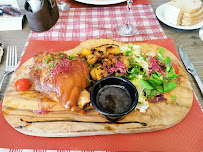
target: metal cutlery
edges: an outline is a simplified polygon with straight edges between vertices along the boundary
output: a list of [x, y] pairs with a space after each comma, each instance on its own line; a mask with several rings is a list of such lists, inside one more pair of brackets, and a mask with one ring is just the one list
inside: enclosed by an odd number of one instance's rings
[[179, 48], [179, 50], [180, 56], [188, 72], [192, 74], [194, 77], [203, 95], [203, 85], [198, 75], [197, 74], [195, 69], [192, 63], [185, 52], [182, 46], [182, 44]]
[[8, 46], [7, 51], [6, 65], [5, 68], [5, 74], [4, 74], [0, 83], [0, 89], [1, 91], [2, 84], [4, 80], [5, 77], [10, 73], [14, 71], [15, 71], [15, 68], [16, 70], [18, 64], [17, 61], [17, 50], [16, 46]]

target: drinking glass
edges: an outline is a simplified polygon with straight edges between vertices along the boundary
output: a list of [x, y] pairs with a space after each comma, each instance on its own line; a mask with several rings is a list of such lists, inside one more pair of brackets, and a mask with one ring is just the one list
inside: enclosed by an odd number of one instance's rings
[[136, 27], [130, 24], [129, 20], [129, 16], [131, 8], [133, 1], [134, 0], [127, 0], [127, 14], [126, 19], [124, 24], [118, 26], [116, 30], [119, 35], [124, 36], [132, 36], [136, 34], [137, 32], [137, 31]]

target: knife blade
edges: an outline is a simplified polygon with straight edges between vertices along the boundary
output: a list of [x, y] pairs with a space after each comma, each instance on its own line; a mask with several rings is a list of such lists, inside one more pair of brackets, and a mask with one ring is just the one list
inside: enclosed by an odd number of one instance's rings
[[198, 75], [197, 74], [195, 69], [192, 63], [187, 55], [184, 50], [182, 46], [182, 44], [179, 48], [179, 52], [181, 59], [185, 66], [187, 71], [193, 75], [203, 95], [203, 85]]

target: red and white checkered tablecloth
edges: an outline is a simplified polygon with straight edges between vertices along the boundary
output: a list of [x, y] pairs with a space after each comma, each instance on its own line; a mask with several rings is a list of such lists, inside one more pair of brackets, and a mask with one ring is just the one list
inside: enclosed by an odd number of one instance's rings
[[70, 8], [68, 11], [60, 12], [60, 17], [56, 24], [49, 30], [45, 32], [39, 33], [31, 31], [29, 38], [39, 40], [48, 40], [71, 41], [83, 41], [88, 39], [99, 38], [108, 38], [113, 39], [119, 41], [138, 41], [154, 39], [158, 39], [167, 38], [157, 19], [151, 6], [152, 5], [135, 5], [132, 6], [129, 19], [131, 24], [135, 25], [137, 27], [138, 33], [131, 37], [124, 37], [117, 34], [115, 30], [118, 25], [124, 23], [126, 16], [127, 11], [125, 6], [109, 7], [104, 7], [82, 8]]
[[88, 39], [101, 38], [108, 38], [113, 39], [117, 41], [124, 41], [122, 42], [131, 41], [138, 41], [156, 39], [160, 39], [167, 38], [153, 10], [151, 5], [133, 5], [129, 16], [130, 22], [133, 25], [137, 27], [137, 34], [133, 36], [129, 37], [125, 37], [121, 36], [116, 33], [116, 27], [120, 24], [124, 24], [126, 17], [126, 6], [106, 7], [79, 8], [71, 8], [68, 10], [59, 12], [60, 16], [57, 22], [50, 30], [43, 32], [37, 32], [31, 31], [28, 38], [21, 56], [23, 55], [25, 51], [30, 39], [39, 40], [77, 41], [83, 41]]
[[129, 37], [125, 37], [121, 36], [116, 33], [116, 27], [119, 25], [124, 23], [126, 18], [126, 6], [106, 7], [79, 8], [71, 8], [68, 10], [59, 12], [60, 17], [57, 22], [52, 28], [47, 31], [43, 32], [37, 32], [31, 31], [29, 35], [23, 51], [21, 56], [23, 56], [30, 39], [39, 40], [44, 40], [67, 41], [82, 41], [90, 39], [99, 38], [109, 38], [117, 41], [121, 41], [125, 42], [129, 41], [140, 41], [144, 40], [161, 39], [167, 38], [153, 10], [152, 6], [148, 4], [149, 5], [132, 5], [131, 10], [129, 17], [130, 23], [136, 27], [138, 32], [133, 36]]

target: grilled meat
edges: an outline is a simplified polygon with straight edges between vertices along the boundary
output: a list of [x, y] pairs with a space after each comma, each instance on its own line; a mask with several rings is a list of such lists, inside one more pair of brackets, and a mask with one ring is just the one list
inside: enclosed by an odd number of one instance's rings
[[35, 90], [40, 92], [47, 96], [49, 98], [60, 103], [66, 110], [80, 113], [84, 113], [83, 107], [86, 103], [80, 104], [77, 101], [81, 92], [89, 85], [88, 79], [89, 75], [89, 70], [87, 62], [80, 59], [81, 58], [69, 57], [63, 53], [56, 53], [42, 52], [34, 56], [34, 60], [35, 64], [31, 70], [31, 77], [33, 81], [35, 86]]

